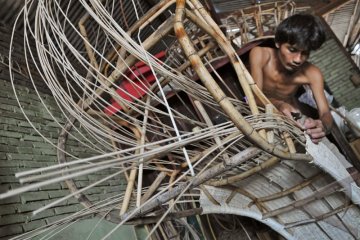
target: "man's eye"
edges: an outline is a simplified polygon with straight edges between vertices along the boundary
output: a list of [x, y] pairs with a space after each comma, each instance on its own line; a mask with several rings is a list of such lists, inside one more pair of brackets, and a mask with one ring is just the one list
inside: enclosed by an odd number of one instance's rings
[[289, 48], [289, 51], [292, 52], [296, 52], [298, 50], [294, 48]]

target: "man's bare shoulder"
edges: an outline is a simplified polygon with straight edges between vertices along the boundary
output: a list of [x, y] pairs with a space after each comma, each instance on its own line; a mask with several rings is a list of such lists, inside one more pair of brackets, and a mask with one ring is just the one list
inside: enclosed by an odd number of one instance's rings
[[273, 53], [273, 49], [268, 47], [263, 47], [257, 46], [253, 48], [252, 48], [250, 52], [250, 60], [254, 61], [260, 64], [265, 65], [270, 59]]
[[321, 70], [316, 66], [314, 64], [308, 63], [304, 70], [304, 74], [307, 78], [309, 82], [310, 83], [316, 81], [321, 81], [323, 80], [323, 76]]
[[256, 46], [251, 49], [250, 54], [262, 55], [260, 56], [264, 57], [270, 57], [273, 51], [273, 49], [268, 47], [266, 47]]

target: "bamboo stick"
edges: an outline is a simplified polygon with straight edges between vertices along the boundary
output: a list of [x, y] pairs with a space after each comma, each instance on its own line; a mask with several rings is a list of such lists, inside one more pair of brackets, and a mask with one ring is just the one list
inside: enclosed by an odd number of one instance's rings
[[164, 172], [160, 172], [157, 176], [154, 182], [153, 182], [149, 188], [144, 194], [141, 199], [141, 204], [142, 204], [147, 201], [158, 188], [160, 185], [162, 181], [166, 176], [166, 173]]
[[338, 182], [334, 182], [323, 188], [321, 189], [316, 191], [311, 195], [302, 199], [293, 202], [285, 206], [269, 212], [263, 214], [263, 219], [265, 219], [276, 216], [283, 213], [288, 212], [296, 208], [302, 207], [303, 206], [308, 203], [322, 198], [335, 192], [341, 188], [342, 187]]
[[[76, 120], [74, 116], [70, 116], [61, 131], [58, 138], [57, 149], [57, 154], [58, 162], [60, 163], [64, 163], [66, 162], [65, 145], [67, 140], [68, 134]], [[80, 194], [76, 194], [75, 197], [79, 202], [80, 203], [87, 208], [91, 207], [92, 205], [91, 201], [83, 194], [82, 193]], [[78, 189], [75, 183], [72, 179], [66, 179], [65, 182], [71, 192], [76, 192]]]
[[280, 162], [280, 159], [276, 157], [273, 157], [268, 160], [249, 170], [244, 172], [237, 175], [232, 176], [224, 179], [218, 180], [214, 180], [209, 182], [208, 184], [214, 186], [222, 186], [226, 185], [231, 184], [244, 179], [260, 171], [268, 168], [273, 166], [279, 162]]
[[[144, 162], [143, 164], [143, 159], [140, 159], [138, 179], [137, 185], [138, 183], [137, 190], [136, 207], [139, 207], [141, 204], [141, 194], [143, 178], [143, 168]], [[141, 131], [141, 140], [140, 138], [141, 144], [140, 142], [141, 146], [145, 146], [144, 145], [146, 136], [146, 128], [148, 117], [149, 111], [147, 107], [144, 114], [143, 125]], [[150, 102], [150, 97], [147, 97], [146, 104], [146, 106], [148, 106]], [[144, 147], [142, 147], [140, 150], [140, 154], [142, 154], [144, 151]]]
[[325, 219], [336, 214], [341, 212], [355, 205], [351, 204], [349, 205], [343, 205], [338, 207], [327, 213], [315, 217], [311, 219], [305, 219], [305, 220], [288, 223], [285, 224], [285, 228], [291, 228], [306, 224], [307, 224], [320, 221]]
[[[136, 165], [138, 164], [134, 163], [132, 165], [132, 170], [131, 168], [129, 179], [125, 193], [121, 208], [120, 212], [120, 216], [126, 212], [128, 208], [130, 202], [130, 198], [133, 190], [134, 185], [137, 172]], [[136, 152], [135, 154], [137, 154]]]
[[268, 209], [265, 205], [258, 201], [254, 195], [247, 191], [238, 187], [232, 186], [233, 185], [230, 185], [222, 187], [226, 189], [232, 190], [231, 194], [230, 194], [226, 200], [226, 203], [229, 204], [233, 198], [234, 196], [235, 198], [236, 193], [239, 193], [247, 197], [253, 201], [250, 204], [249, 202], [249, 207], [252, 203], [256, 203], [255, 204], [259, 210], [263, 213], [266, 211], [268, 211]]
[[267, 196], [258, 198], [255, 200], [262, 202], [268, 201], [280, 198], [295, 192], [309, 185], [314, 181], [323, 175], [321, 174], [317, 174], [305, 181], [290, 188]]
[[[115, 151], [116, 147], [117, 149], [115, 141], [111, 138], [110, 140], [112, 145]], [[126, 180], [129, 181], [129, 175], [127, 171], [124, 171], [124, 175]], [[124, 168], [125, 167], [124, 164], [122, 164], [120, 165]], [[120, 155], [117, 156], [120, 158]]]
[[[129, 205], [132, 192], [134, 187], [136, 175], [137, 175], [137, 168], [136, 168], [138, 164], [135, 161], [132, 165], [132, 169], [131, 169], [129, 178], [126, 190], [125, 191], [124, 197], [120, 212], [120, 215], [124, 214], [127, 210]], [[136, 138], [139, 146], [143, 146], [145, 141], [145, 136], [138, 126], [136, 127], [130, 127], [133, 131]], [[142, 150], [143, 152], [143, 148], [135, 150], [135, 154], [140, 154]], [[139, 160], [143, 163], [143, 159]], [[136, 194], [140, 194], [141, 196], [141, 192]]]

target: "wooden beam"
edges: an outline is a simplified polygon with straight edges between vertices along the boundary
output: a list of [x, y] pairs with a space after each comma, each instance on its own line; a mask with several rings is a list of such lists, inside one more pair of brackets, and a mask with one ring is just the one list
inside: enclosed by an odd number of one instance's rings
[[338, 9], [347, 3], [351, 1], [349, 0], [332, 0], [327, 4], [319, 8], [314, 9], [315, 14], [320, 15], [322, 16], [332, 12]]
[[348, 45], [351, 46], [355, 44], [356, 42], [356, 40], [360, 34], [360, 22], [358, 18], [356, 25], [355, 23], [355, 25], [352, 29], [351, 34], [349, 38], [349, 42]]
[[[356, 20], [357, 11], [359, 3], [359, 1], [357, 0], [351, 16], [350, 22], [344, 39], [343, 42], [343, 46], [346, 47], [351, 34], [351, 32], [354, 26], [354, 24]], [[359, 22], [356, 23], [359, 24]]]
[[342, 43], [337, 37], [326, 21], [322, 18], [319, 19], [323, 22], [323, 24], [326, 29], [327, 33], [329, 33], [330, 37], [336, 42], [338, 46], [340, 51], [345, 55], [352, 67], [354, 69], [358, 71], [360, 70], [352, 58], [349, 52], [347, 52]]

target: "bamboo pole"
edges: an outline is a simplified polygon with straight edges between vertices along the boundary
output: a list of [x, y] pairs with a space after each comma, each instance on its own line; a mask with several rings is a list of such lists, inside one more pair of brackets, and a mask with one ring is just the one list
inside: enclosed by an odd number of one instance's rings
[[[245, 75], [245, 68], [236, 56], [236, 52], [231, 46], [231, 45], [221, 31], [216, 31], [217, 26], [214, 22], [214, 25], [207, 24], [207, 23], [196, 17], [197, 16], [188, 10], [187, 10], [184, 5], [183, 10], [179, 11], [178, 18], [183, 18], [184, 14], [193, 22], [197, 25], [214, 39], [229, 58], [229, 59], [233, 66], [239, 80], [242, 88], [247, 98], [248, 103], [252, 113], [257, 115], [259, 112], [253, 94], [247, 81]], [[183, 36], [179, 35], [178, 39], [181, 45], [183, 45], [182, 42], [186, 41]], [[180, 20], [176, 20], [174, 25], [175, 29], [176, 34], [176, 25], [177, 23], [181, 23]], [[181, 28], [180, 24], [179, 24], [178, 28]], [[182, 41], [179, 37], [183, 37]], [[183, 49], [185, 53], [186, 54], [185, 48]], [[208, 16], [202, 17], [209, 18]], [[193, 66], [195, 71], [194, 64]]]
[[[238, 60], [238, 58], [234, 57], [235, 50], [233, 48], [217, 25], [209, 15], [205, 9], [198, 0], [191, 0], [195, 7], [201, 14], [207, 23], [211, 26], [216, 33], [217, 34], [213, 34], [210, 28], [209, 28], [195, 17], [195, 15], [188, 11], [186, 11], [186, 15], [193, 21], [197, 24], [211, 36], [215, 39], [225, 52], [228, 56], [231, 63], [232, 63], [241, 85], [247, 98], [248, 103], [251, 110], [254, 115], [258, 114], [257, 105], [252, 90], [256, 90], [253, 92], [256, 93], [258, 98], [264, 103], [264, 107], [267, 104], [272, 104], [257, 86], [249, 73], [241, 61]], [[285, 140], [289, 148], [289, 153], [296, 153], [296, 150], [292, 140], [286, 132], [285, 134]], [[264, 139], [266, 139], [266, 134], [264, 130], [260, 130], [259, 135]], [[216, 37], [219, 36], [222, 38], [222, 41]], [[246, 82], [241, 80], [246, 79]]]
[[[244, 133], [251, 141], [264, 150], [281, 158], [290, 159], [294, 159], [311, 161], [312, 157], [310, 155], [284, 152], [274, 145], [270, 144], [257, 133], [245, 119], [235, 108], [213, 78], [209, 73], [201, 61], [201, 60], [191, 42], [187, 36], [182, 22], [184, 17], [185, 9], [184, 2], [178, 0], [176, 11], [174, 29], [178, 39], [183, 49], [185, 54], [192, 64], [193, 67], [196, 72], [205, 86], [209, 91], [225, 112], [234, 123], [236, 127]], [[204, 23], [200, 23], [197, 19], [197, 24], [201, 24], [201, 27], [208, 28]], [[187, 15], [195, 16], [195, 15], [186, 10]], [[243, 86], [249, 86], [246, 82]], [[240, 61], [236, 61], [239, 65]]]

